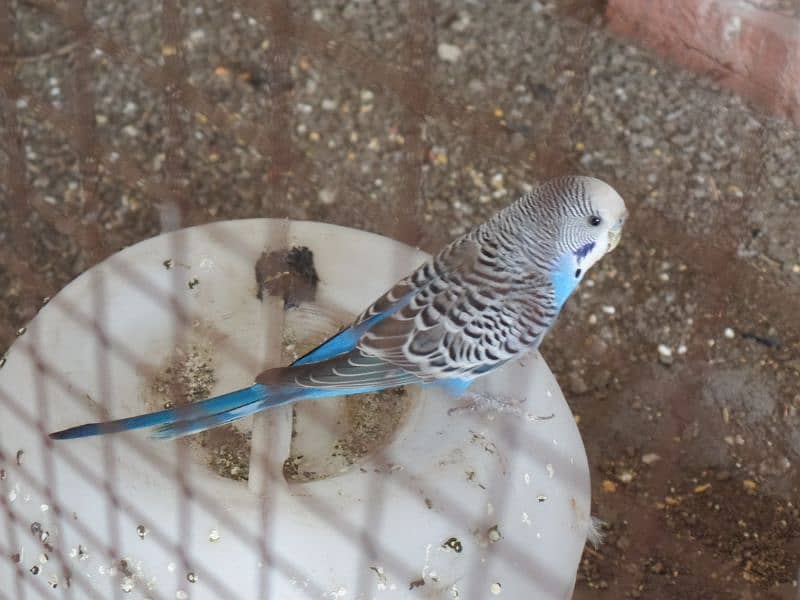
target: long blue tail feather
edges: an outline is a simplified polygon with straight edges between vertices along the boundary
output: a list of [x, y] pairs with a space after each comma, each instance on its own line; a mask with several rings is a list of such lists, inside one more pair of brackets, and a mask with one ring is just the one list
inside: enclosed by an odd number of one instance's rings
[[70, 428], [50, 434], [50, 438], [56, 440], [72, 439], [153, 427], [165, 426], [175, 423], [194, 420], [214, 415], [252, 404], [264, 399], [268, 393], [268, 387], [259, 383], [252, 386], [192, 404], [127, 418], [105, 422], [87, 424]]
[[177, 421], [158, 426], [150, 433], [150, 437], [157, 439], [173, 439], [201, 432], [254, 414], [263, 410], [287, 404], [300, 399], [302, 396], [288, 394], [280, 395], [259, 400], [220, 413], [199, 417], [194, 419]]

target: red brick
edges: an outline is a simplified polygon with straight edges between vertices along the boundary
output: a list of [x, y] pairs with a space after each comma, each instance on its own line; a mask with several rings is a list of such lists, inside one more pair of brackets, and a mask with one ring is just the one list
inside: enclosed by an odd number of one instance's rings
[[742, 95], [771, 111], [800, 123], [800, 20], [736, 0], [609, 0], [606, 11], [609, 26], [614, 32], [631, 38], [684, 65], [713, 77]]

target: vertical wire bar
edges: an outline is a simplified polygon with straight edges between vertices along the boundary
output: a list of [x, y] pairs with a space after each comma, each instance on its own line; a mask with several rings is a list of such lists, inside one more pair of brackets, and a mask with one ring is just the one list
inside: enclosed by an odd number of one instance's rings
[[[103, 401], [102, 405], [105, 413], [104, 418], [108, 418], [108, 403], [113, 397], [113, 386], [109, 375], [111, 367], [110, 363], [111, 345], [104, 329], [104, 323], [108, 322], [107, 299], [105, 287], [105, 281], [100, 272], [91, 272], [92, 280], [92, 296], [91, 301], [96, 321], [93, 338], [98, 377], [95, 383], [99, 396]], [[106, 499], [106, 518], [109, 534], [109, 542], [112, 552], [119, 552], [121, 540], [119, 506], [115, 499], [119, 488], [119, 478], [117, 470], [117, 456], [115, 440], [110, 436], [102, 436], [103, 452], [103, 464], [106, 475], [104, 483]], [[118, 588], [114, 597], [121, 597], [121, 589]]]
[[74, 75], [74, 104], [73, 109], [76, 121], [74, 146], [77, 152], [81, 179], [81, 189], [82, 209], [86, 222], [84, 226], [84, 241], [81, 247], [86, 252], [91, 263], [97, 262], [104, 256], [102, 230], [98, 223], [102, 209], [98, 195], [99, 171], [99, 164], [94, 98], [91, 88], [92, 68], [90, 56], [92, 51], [91, 38], [91, 26], [86, 16], [87, 0], [70, 0], [70, 16], [67, 23], [73, 31], [78, 42], [76, 50], [76, 63]]
[[[271, 185], [272, 211], [281, 216], [287, 215], [289, 184], [293, 154], [291, 144], [291, 111], [290, 102], [292, 87], [291, 65], [294, 57], [292, 17], [287, 0], [271, 0], [270, 7], [274, 14], [268, 26], [274, 41], [270, 58], [273, 83], [270, 87], [270, 100], [268, 120], [272, 162], [269, 175]], [[283, 460], [288, 457], [291, 440], [293, 407], [287, 406], [255, 416], [251, 452], [259, 464], [259, 470], [250, 469], [251, 490], [259, 489], [261, 503], [260, 520], [262, 535], [260, 555], [263, 566], [259, 574], [259, 598], [269, 599], [273, 570], [270, 557], [274, 516], [272, 497], [285, 492], [288, 485], [283, 474]], [[282, 358], [282, 333], [285, 326], [282, 299], [264, 298], [266, 318], [275, 325], [269, 329], [281, 331], [279, 339], [266, 340], [266, 350], [279, 362]], [[283, 222], [277, 232], [275, 248], [288, 250], [288, 222]]]
[[[26, 182], [26, 169], [24, 145], [16, 104], [21, 95], [21, 87], [16, 77], [15, 16], [10, 0], [0, 0], [0, 107], [3, 113], [6, 137], [5, 148], [8, 160], [4, 176], [9, 202], [11, 220], [9, 224], [10, 246], [16, 249], [27, 267], [29, 257], [34, 256], [31, 236], [26, 234], [26, 223], [29, 207], [29, 191]], [[12, 332], [3, 330], [3, 338], [13, 339]], [[39, 302], [32, 302], [33, 306]]]
[[274, 41], [271, 47], [270, 64], [271, 81], [269, 87], [270, 102], [267, 119], [268, 124], [267, 128], [270, 146], [271, 164], [268, 174], [268, 180], [272, 189], [270, 194], [262, 199], [262, 205], [265, 209], [268, 197], [272, 197], [272, 213], [283, 216], [287, 214], [289, 183], [292, 167], [293, 153], [291, 145], [291, 107], [290, 102], [293, 86], [291, 67], [295, 53], [293, 40], [294, 30], [293, 18], [287, 0], [269, 0], [267, 9], [272, 15], [266, 23]]
[[182, 165], [185, 159], [183, 155], [184, 144], [187, 140], [184, 126], [179, 112], [182, 100], [182, 91], [181, 84], [186, 70], [183, 55], [183, 36], [181, 20], [181, 9], [177, 0], [164, 0], [161, 23], [162, 29], [162, 41], [161, 52], [164, 63], [162, 70], [164, 82], [164, 94], [166, 102], [165, 175], [166, 184], [171, 193], [170, 198], [163, 198], [159, 208], [161, 216], [161, 224], [162, 232], [173, 231], [183, 226], [188, 212], [188, 200], [186, 189], [185, 173]]
[[[432, 75], [433, 40], [435, 33], [434, 8], [431, 0], [411, 0], [408, 30], [405, 39], [405, 55], [407, 63], [407, 84], [412, 90], [416, 110], [402, 110], [400, 128], [405, 140], [400, 176], [399, 195], [399, 213], [388, 228], [394, 238], [414, 246], [420, 242], [422, 231], [419, 226], [423, 176], [424, 143], [423, 139], [424, 115], [428, 101], [427, 85]], [[355, 566], [358, 574], [357, 596], [368, 597], [374, 580], [370, 566], [376, 563], [380, 550], [380, 540], [375, 539], [385, 510], [387, 487], [377, 477], [370, 482], [363, 524], [360, 534], [361, 552], [360, 564]]]
[[[15, 247], [30, 257], [32, 250], [31, 238], [25, 235], [24, 224], [29, 197], [26, 180], [26, 167], [24, 155], [24, 146], [16, 112], [16, 102], [20, 95], [20, 88], [16, 76], [14, 60], [15, 48], [15, 21], [10, 4], [5, 3], [0, 12], [0, 39], [6, 40], [1, 49], [6, 60], [0, 61], [0, 83], [7, 92], [5, 106], [8, 136], [13, 140], [8, 149], [9, 162], [6, 180], [9, 184], [9, 191], [14, 197], [11, 202], [13, 219], [11, 235]], [[38, 428], [42, 432], [41, 447], [44, 464], [46, 495], [50, 504], [54, 503], [52, 488], [55, 475], [53, 467], [50, 441], [44, 433], [47, 414], [44, 381], [37, 365], [37, 376], [33, 386], [39, 411]], [[65, 568], [61, 552], [56, 552], [60, 564]], [[13, 516], [9, 506], [9, 517]], [[68, 589], [67, 593], [71, 598], [71, 593]]]
[[[161, 21], [162, 33], [161, 53], [164, 63], [161, 73], [165, 82], [164, 91], [166, 104], [165, 171], [165, 183], [171, 194], [158, 203], [162, 233], [180, 228], [184, 223], [188, 207], [182, 163], [184, 158], [182, 154], [186, 137], [179, 110], [181, 98], [180, 80], [185, 69], [183, 59], [183, 34], [181, 20], [181, 8], [177, 0], [163, 0]], [[186, 476], [189, 458], [189, 446], [181, 440], [174, 445], [177, 460], [175, 475], [180, 487], [180, 497], [175, 499], [179, 504], [178, 528], [175, 534], [181, 568], [176, 571], [176, 589], [181, 590], [185, 587], [185, 575], [192, 570], [185, 548], [191, 547], [192, 531], [192, 491]], [[170, 300], [176, 315], [179, 309], [179, 299], [185, 284], [177, 269], [172, 269], [172, 292]], [[179, 319], [173, 319], [172, 349], [181, 348], [187, 337]], [[185, 386], [180, 382], [172, 382], [173, 394], [181, 401], [187, 398]], [[181, 238], [175, 238], [174, 256], [189, 258]]]
[[[21, 547], [15, 525], [15, 516], [9, 503], [7, 495], [6, 486], [0, 484], [0, 505], [5, 516], [4, 520], [8, 543], [11, 547], [11, 551], [15, 552], [20, 551]], [[24, 572], [20, 560], [15, 563], [15, 570], [17, 575], [15, 582], [16, 597], [20, 600], [25, 600], [26, 596], [26, 591], [23, 578]], [[0, 456], [0, 464], [5, 463], [5, 456]], [[9, 560], [11, 557], [11, 552], [7, 553]]]
[[[37, 414], [37, 428], [40, 435], [44, 477], [44, 493], [50, 506], [54, 507], [52, 511], [59, 529], [64, 529], [64, 516], [58, 508], [59, 503], [54, 491], [57, 487], [56, 472], [54, 465], [53, 442], [46, 434], [49, 410], [45, 384], [46, 376], [37, 355], [35, 360], [36, 376], [32, 386], [36, 398]], [[63, 571], [68, 568], [61, 548], [54, 548], [53, 552]], [[35, 336], [38, 330], [34, 329], [26, 334], [31, 336], [31, 347], [36, 349], [38, 340]], [[72, 598], [72, 589], [66, 588], [66, 595]]]

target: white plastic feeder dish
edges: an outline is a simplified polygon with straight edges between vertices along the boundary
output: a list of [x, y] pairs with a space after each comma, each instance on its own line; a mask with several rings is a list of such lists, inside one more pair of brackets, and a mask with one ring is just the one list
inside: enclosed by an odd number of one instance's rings
[[[428, 256], [393, 240], [356, 230], [315, 223], [256, 219], [212, 224], [163, 235], [128, 248], [79, 277], [46, 305], [12, 347], [0, 372], [0, 588], [14, 597], [252, 599], [492, 598], [570, 598], [590, 522], [589, 472], [584, 448], [570, 410], [545, 362], [536, 352], [474, 384], [507, 400], [494, 407], [471, 408], [437, 388], [410, 387], [404, 395], [324, 400], [270, 412], [223, 430], [175, 441], [153, 441], [140, 432], [52, 443], [44, 433], [89, 421], [127, 416], [161, 408], [173, 390], [218, 394], [248, 385], [263, 368], [287, 363], [338, 329]], [[314, 301], [285, 310], [279, 298], [257, 299], [254, 267], [263, 251], [308, 246], [320, 279]]]

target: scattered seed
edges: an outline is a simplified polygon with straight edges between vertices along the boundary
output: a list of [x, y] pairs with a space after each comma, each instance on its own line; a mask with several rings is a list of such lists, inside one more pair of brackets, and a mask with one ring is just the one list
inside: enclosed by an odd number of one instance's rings
[[491, 543], [494, 543], [498, 541], [503, 537], [499, 529], [498, 525], [495, 525], [488, 529], [488, 538]]
[[610, 480], [604, 480], [602, 483], [602, 487], [604, 492], [609, 493], [615, 493], [617, 489], [617, 484]]

